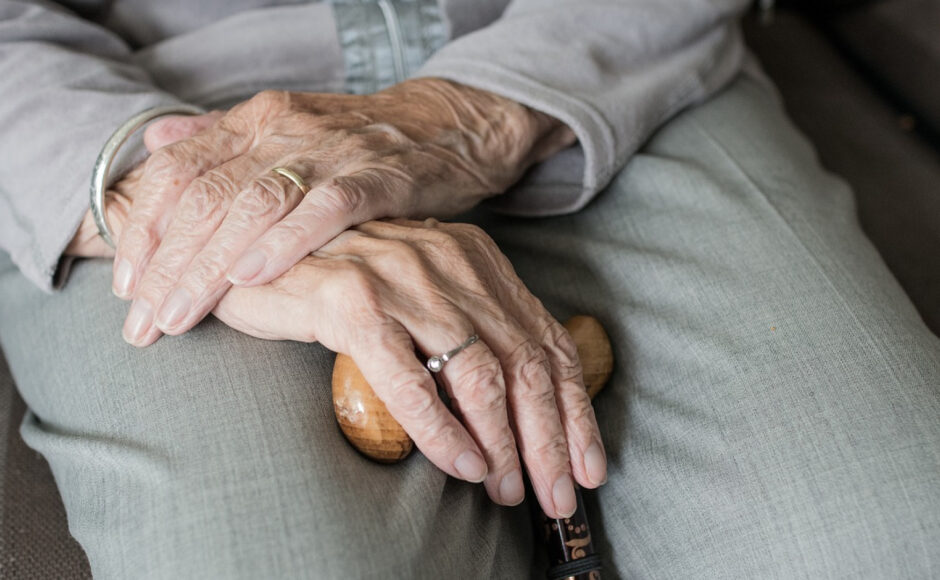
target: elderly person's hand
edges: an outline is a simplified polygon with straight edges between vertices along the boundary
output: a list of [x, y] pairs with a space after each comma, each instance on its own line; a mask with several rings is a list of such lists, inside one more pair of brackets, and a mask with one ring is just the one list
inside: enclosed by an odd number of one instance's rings
[[[575, 507], [571, 473], [579, 484], [592, 489], [606, 481], [606, 458], [592, 408], [583, 385], [576, 348], [567, 332], [526, 288], [491, 239], [481, 229], [471, 225], [397, 220], [393, 222], [370, 222], [343, 233], [268, 284], [228, 291], [212, 312], [230, 327], [260, 338], [320, 342], [328, 348], [351, 355], [379, 396], [427, 457], [447, 474], [470, 481], [484, 481], [490, 496], [499, 504], [514, 505], [524, 497], [519, 452], [544, 512], [552, 517], [566, 517]], [[429, 357], [447, 351], [475, 333], [481, 338], [445, 364], [440, 376], [453, 404], [453, 415], [437, 397], [435, 381], [414, 353], [416, 349]], [[136, 169], [114, 187], [110, 217], [116, 236], [121, 237], [132, 200], [126, 196], [141, 174]], [[108, 256], [112, 250], [97, 237], [97, 230], [89, 216], [74, 239], [68, 253], [79, 256]], [[143, 339], [149, 343], [159, 338], [160, 331], [153, 327]]]
[[[214, 111], [203, 115], [183, 117], [166, 117], [149, 126], [144, 136], [145, 147], [151, 152], [192, 136], [212, 126], [222, 117], [223, 113]], [[120, 239], [125, 225], [129, 218], [134, 199], [139, 189], [139, 185], [144, 174], [145, 165], [141, 164], [133, 168], [110, 188], [107, 193], [107, 202], [104, 207], [109, 224], [114, 231], [115, 239]], [[102, 239], [94, 219], [92, 212], [88, 210], [64, 253], [66, 256], [91, 258], [100, 257], [113, 257], [116, 251]]]
[[[467, 209], [487, 197], [506, 190], [531, 165], [574, 141], [571, 132], [556, 120], [496, 95], [438, 79], [417, 79], [369, 96], [265, 92], [231, 110], [202, 132], [155, 151], [146, 162], [136, 188], [135, 201], [117, 248], [114, 273], [115, 294], [134, 299], [123, 333], [130, 343], [144, 347], [154, 328], [176, 335], [191, 328], [209, 312], [232, 284], [251, 285], [268, 282], [350, 226], [381, 217], [449, 217]], [[305, 194], [297, 185], [270, 170], [284, 166], [299, 174], [311, 189]]]
[[[524, 490], [519, 458], [520, 452], [541, 506], [550, 517], [567, 517], [576, 509], [571, 473], [582, 486], [594, 488], [606, 481], [606, 459], [593, 410], [582, 381], [576, 347], [567, 332], [526, 288], [495, 244], [481, 229], [471, 225], [397, 220], [393, 222], [370, 222], [343, 233], [268, 285], [232, 289], [219, 304], [214, 313], [232, 327], [262, 338], [318, 341], [330, 349], [351, 355], [370, 384], [428, 459], [449, 475], [473, 482], [483, 481], [492, 500], [510, 506], [523, 500]], [[446, 363], [439, 375], [452, 402], [452, 415], [438, 396], [436, 383], [414, 351], [430, 356], [450, 350], [475, 333], [481, 338]]]

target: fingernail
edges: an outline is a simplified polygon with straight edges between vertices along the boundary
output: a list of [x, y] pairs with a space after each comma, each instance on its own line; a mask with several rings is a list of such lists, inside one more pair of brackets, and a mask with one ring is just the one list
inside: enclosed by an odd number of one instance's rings
[[563, 518], [567, 518], [572, 516], [576, 510], [577, 505], [572, 477], [566, 473], [559, 477], [554, 484], [552, 494], [556, 512]]
[[478, 453], [468, 450], [461, 454], [455, 462], [454, 466], [462, 478], [470, 482], [477, 483], [481, 482], [485, 479], [487, 472], [487, 467], [483, 459]]
[[161, 308], [157, 316], [157, 324], [162, 330], [171, 329], [179, 324], [190, 310], [192, 301], [189, 292], [183, 288], [178, 288], [168, 298]]
[[500, 499], [503, 504], [511, 506], [517, 505], [523, 501], [525, 492], [523, 482], [521, 470], [515, 470], [503, 477], [500, 483], [499, 490]]
[[133, 303], [129, 312], [123, 328], [123, 336], [125, 341], [132, 344], [138, 343], [151, 326], [153, 314], [152, 306], [145, 300], [138, 300]]
[[117, 264], [114, 271], [113, 285], [112, 290], [115, 295], [121, 298], [128, 298], [131, 293], [131, 286], [133, 274], [133, 268], [129, 261], [122, 258]]
[[260, 272], [264, 267], [267, 261], [266, 256], [261, 250], [251, 250], [240, 258], [228, 273], [228, 278], [230, 282], [237, 285], [246, 283]]
[[598, 486], [606, 483], [607, 477], [607, 470], [606, 459], [603, 451], [598, 443], [594, 442], [589, 446], [584, 455], [584, 462], [585, 468], [588, 478], [594, 486]]

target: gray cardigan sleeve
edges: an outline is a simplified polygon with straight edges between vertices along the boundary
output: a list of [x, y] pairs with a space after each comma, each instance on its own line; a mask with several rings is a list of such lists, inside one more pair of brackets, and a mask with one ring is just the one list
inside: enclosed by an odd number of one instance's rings
[[418, 75], [442, 77], [502, 95], [549, 114], [566, 123], [578, 135], [578, 145], [537, 166], [511, 192], [492, 201], [497, 208], [510, 213], [538, 216], [578, 211], [603, 187], [658, 126], [685, 107], [711, 95], [740, 71], [745, 53], [736, 18], [750, 2], [744, 0], [513, 0], [498, 21], [454, 40], [429, 59]]
[[4, 129], [0, 133], [0, 249], [8, 252], [23, 274], [46, 291], [51, 290], [61, 254], [73, 236], [88, 206], [87, 194], [91, 170], [98, 152], [111, 133], [126, 119], [148, 107], [177, 102], [176, 98], [155, 88], [143, 70], [129, 64], [130, 49], [119, 37], [47, 1], [1, 1], [0, 11], [0, 124]]
[[[430, 59], [419, 74], [447, 78], [496, 92], [558, 117], [574, 129], [580, 143], [536, 167], [512, 193], [497, 200], [508, 211], [532, 215], [545, 215], [578, 210], [602, 187], [657, 126], [680, 109], [711, 94], [738, 71], [743, 51], [734, 18], [748, 0], [514, 0], [494, 23], [505, 1], [475, 2], [440, 0], [456, 38]], [[142, 61], [118, 35], [76, 16], [48, 0], [0, 0], [0, 141], [0, 249], [9, 252], [21, 271], [41, 288], [51, 291], [60, 257], [87, 209], [87, 190], [94, 159], [110, 133], [126, 119], [147, 107], [178, 102], [178, 98], [157, 88], [145, 69], [132, 63]], [[308, 46], [303, 26], [285, 26], [285, 20], [307, 22], [320, 16], [319, 4], [301, 5], [303, 19], [289, 5], [276, 11], [281, 20], [266, 27], [295, 32], [262, 41], [283, 61], [279, 46]], [[266, 9], [235, 20], [252, 30], [276, 15]], [[303, 71], [302, 60], [324, 58], [322, 53], [298, 51], [289, 61]]]

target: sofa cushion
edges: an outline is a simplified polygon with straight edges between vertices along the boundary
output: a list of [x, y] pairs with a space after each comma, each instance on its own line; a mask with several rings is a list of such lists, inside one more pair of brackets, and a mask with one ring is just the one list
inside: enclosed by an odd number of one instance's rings
[[823, 20], [833, 35], [866, 71], [906, 107], [934, 137], [940, 136], [940, 3], [935, 0], [889, 0], [881, 2], [868, 3], [827, 16]]
[[780, 89], [789, 115], [816, 146], [824, 166], [845, 178], [855, 190], [862, 226], [933, 332], [940, 335], [940, 241], [940, 150], [901, 122], [903, 114], [847, 62], [819, 28], [800, 15], [781, 9], [770, 26], [761, 26], [753, 16], [745, 20], [748, 43], [763, 63], [765, 69]]
[[789, 8], [793, 7], [798, 9], [815, 12], [826, 12], [869, 3], [888, 0], [759, 0], [759, 2], [770, 2], [779, 7]]

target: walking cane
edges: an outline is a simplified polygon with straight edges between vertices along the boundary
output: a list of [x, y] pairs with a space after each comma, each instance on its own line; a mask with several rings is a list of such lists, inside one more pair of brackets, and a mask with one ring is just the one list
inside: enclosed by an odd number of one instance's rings
[[[395, 463], [407, 457], [413, 449], [413, 442], [404, 430], [388, 412], [384, 404], [376, 395], [350, 357], [339, 353], [335, 361], [332, 382], [332, 390], [335, 414], [341, 430], [354, 447], [369, 458], [382, 463]], [[541, 529], [537, 530], [547, 543], [550, 565], [547, 577], [551, 580], [600, 580], [601, 558], [595, 552], [580, 488], [576, 484], [577, 510], [570, 518], [554, 519], [541, 514]], [[584, 383], [592, 399], [605, 385], [613, 369], [613, 353], [607, 334], [595, 318], [588, 316], [575, 316], [564, 324], [576, 344], [583, 371]]]

